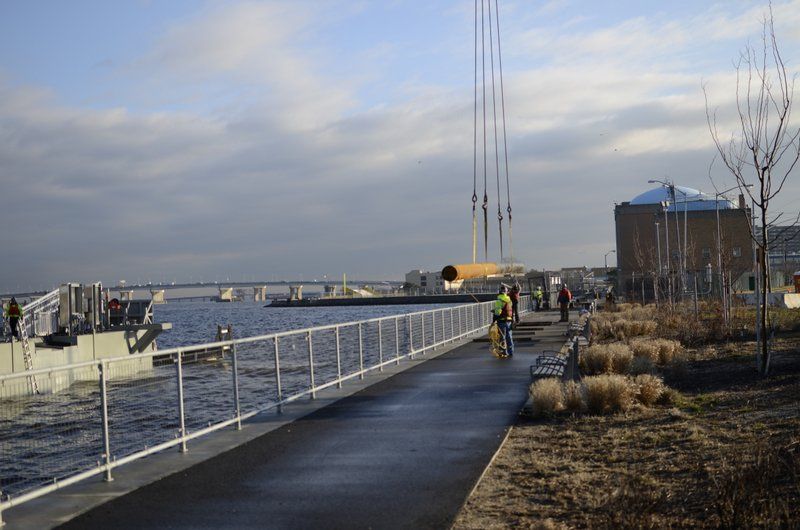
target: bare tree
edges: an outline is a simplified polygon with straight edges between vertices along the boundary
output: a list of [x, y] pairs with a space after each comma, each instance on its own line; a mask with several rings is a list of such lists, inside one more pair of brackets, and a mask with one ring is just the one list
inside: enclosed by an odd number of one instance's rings
[[756, 47], [749, 44], [744, 48], [736, 65], [736, 101], [740, 127], [732, 132], [729, 140], [723, 141], [718, 130], [716, 110], [709, 110], [708, 97], [705, 85], [707, 119], [710, 132], [723, 163], [734, 177], [741, 193], [746, 193], [753, 203], [760, 231], [751, 229], [751, 236], [756, 246], [760, 280], [757, 305], [761, 308], [757, 324], [760, 334], [759, 372], [763, 375], [768, 375], [770, 358], [768, 328], [769, 317], [768, 296], [771, 289], [768, 258], [770, 247], [769, 229], [776, 219], [770, 219], [770, 203], [781, 191], [800, 158], [800, 129], [792, 129], [790, 122], [794, 89], [794, 78], [789, 78], [783, 58], [780, 53], [775, 33], [773, 12], [770, 4], [768, 13], [763, 20], [760, 46]]

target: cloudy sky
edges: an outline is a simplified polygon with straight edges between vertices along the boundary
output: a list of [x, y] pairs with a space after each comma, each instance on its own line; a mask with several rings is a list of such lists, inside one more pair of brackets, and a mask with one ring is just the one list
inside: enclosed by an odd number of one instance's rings
[[[412, 268], [434, 268], [471, 259], [471, 204], [473, 169], [473, 2], [468, 0], [114, 1], [48, 1], [6, 0], [0, 3], [0, 188], [2, 268], [0, 291], [43, 288], [65, 281], [211, 281], [334, 276], [397, 278]], [[747, 42], [758, 43], [764, 1], [500, 1], [509, 169], [514, 217], [514, 256], [530, 267], [597, 265], [614, 245], [613, 206], [648, 189], [647, 179], [668, 177], [682, 184], [709, 190], [708, 169], [715, 152], [706, 126], [702, 83], [706, 84], [713, 107], [719, 107], [721, 128], [733, 130], [734, 61]], [[779, 43], [792, 72], [800, 66], [800, 1], [774, 1]], [[775, 208], [797, 211], [800, 200], [800, 173], [784, 191]], [[498, 259], [497, 224], [490, 228], [490, 259]], [[493, 168], [490, 172], [490, 205], [497, 207]], [[733, 182], [717, 169], [720, 186]]]

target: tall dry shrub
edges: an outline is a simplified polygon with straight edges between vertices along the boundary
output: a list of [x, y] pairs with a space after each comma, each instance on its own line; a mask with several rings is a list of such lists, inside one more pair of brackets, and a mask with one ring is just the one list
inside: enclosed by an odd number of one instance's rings
[[564, 409], [565, 407], [561, 381], [555, 378], [546, 378], [536, 381], [530, 388], [530, 394], [532, 401], [532, 412], [533, 416], [538, 417], [554, 414]]
[[627, 344], [616, 342], [618, 343], [600, 344], [589, 346], [581, 356], [580, 361], [580, 367], [583, 373], [589, 375], [617, 373], [618, 374], [627, 373], [633, 358], [633, 353]]
[[662, 365], [671, 363], [682, 350], [681, 344], [677, 341], [668, 339], [640, 338], [636, 338], [629, 341], [629, 345], [635, 357], [647, 358], [651, 361]]
[[616, 374], [601, 375], [586, 377], [584, 382], [587, 410], [593, 414], [606, 414], [626, 411], [631, 407], [635, 393], [635, 388], [629, 379], [624, 376]]
[[576, 413], [585, 411], [586, 407], [583, 386], [579, 383], [572, 381], [568, 381], [563, 384], [563, 392], [565, 409], [570, 412]]
[[659, 401], [665, 389], [662, 379], [653, 375], [645, 374], [636, 376], [633, 380], [636, 390], [636, 400], [646, 406], [651, 406]]

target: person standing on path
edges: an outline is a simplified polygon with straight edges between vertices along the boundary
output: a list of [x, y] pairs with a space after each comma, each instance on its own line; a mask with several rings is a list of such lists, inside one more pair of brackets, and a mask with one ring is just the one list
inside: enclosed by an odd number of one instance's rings
[[541, 286], [537, 286], [534, 295], [536, 304], [535, 307], [535, 311], [539, 311], [542, 309], [543, 305], [543, 292]]
[[515, 327], [520, 322], [519, 311], [520, 293], [521, 289], [519, 284], [515, 282], [515, 285], [511, 288], [509, 296], [511, 300], [512, 306], [513, 323]]
[[569, 305], [572, 299], [572, 296], [566, 284], [562, 284], [562, 288], [559, 292], [557, 300], [558, 304], [559, 303], [561, 315], [560, 322], [569, 322]]
[[19, 339], [18, 325], [23, 313], [22, 309], [13, 296], [5, 310], [5, 312], [11, 331], [13, 337]]
[[500, 287], [498, 296], [495, 302], [493, 314], [498, 327], [505, 340], [505, 354], [502, 356], [506, 358], [513, 356], [513, 338], [512, 333], [513, 311], [512, 301], [508, 294], [508, 288], [504, 283]]

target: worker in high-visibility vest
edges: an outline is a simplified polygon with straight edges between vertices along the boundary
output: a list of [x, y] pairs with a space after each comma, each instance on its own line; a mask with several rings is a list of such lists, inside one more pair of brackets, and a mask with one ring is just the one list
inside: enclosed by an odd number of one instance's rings
[[508, 294], [508, 286], [502, 284], [499, 289], [499, 293], [494, 305], [493, 316], [499, 330], [505, 339], [505, 352], [503, 357], [512, 357], [514, 347], [512, 333], [513, 311], [512, 301]]
[[535, 309], [535, 311], [538, 311], [542, 309], [543, 299], [543, 292], [541, 286], [537, 286], [536, 289], [533, 294], [534, 298], [536, 302]]
[[5, 313], [13, 337], [19, 339], [18, 325], [24, 311], [13, 296], [5, 309]]

